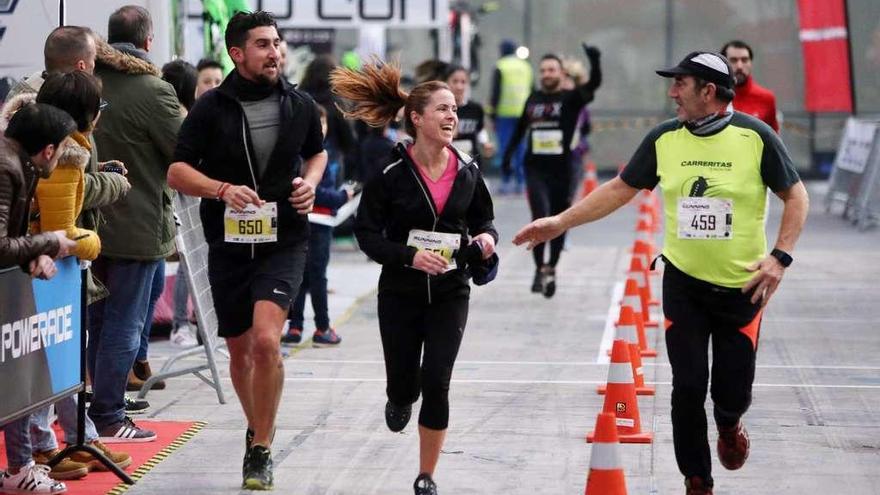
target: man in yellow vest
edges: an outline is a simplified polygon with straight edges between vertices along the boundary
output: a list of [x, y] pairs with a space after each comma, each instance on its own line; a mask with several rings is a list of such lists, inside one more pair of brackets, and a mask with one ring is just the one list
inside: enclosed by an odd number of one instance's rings
[[[492, 89], [488, 113], [494, 117], [494, 125], [500, 151], [506, 149], [532, 90], [533, 74], [531, 64], [515, 55], [516, 43], [511, 40], [504, 40], [500, 45], [501, 58], [497, 62], [493, 77]], [[525, 178], [523, 165], [525, 149], [524, 141], [517, 150], [511, 162], [511, 171], [503, 171], [502, 193], [523, 193]]]
[[[748, 457], [749, 439], [741, 419], [750, 404], [762, 310], [781, 282], [808, 211], [808, 195], [779, 136], [765, 123], [749, 115], [725, 110], [733, 97], [734, 82], [729, 62], [721, 55], [709, 52], [692, 52], [677, 66], [656, 73], [673, 80], [667, 94], [677, 104], [677, 118], [658, 125], [647, 135], [620, 176], [608, 182], [561, 214], [536, 220], [520, 230], [513, 243], [531, 246], [550, 240], [575, 226], [598, 220], [628, 203], [640, 189], [652, 189], [659, 184], [664, 197], [665, 213], [663, 309], [665, 314], [665, 339], [673, 376], [672, 405], [673, 438], [676, 458], [689, 495], [712, 495], [711, 460], [704, 405], [709, 376], [708, 343], [712, 338], [711, 392], [719, 435], [717, 443], [718, 458], [726, 469], [739, 469]], [[772, 251], [768, 255], [765, 228], [767, 187], [784, 202], [781, 225]]]

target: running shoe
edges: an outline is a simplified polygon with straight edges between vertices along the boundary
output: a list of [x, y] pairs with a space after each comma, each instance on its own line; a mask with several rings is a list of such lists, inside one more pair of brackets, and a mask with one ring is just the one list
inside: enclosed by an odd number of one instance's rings
[[245, 468], [243, 477], [242, 488], [249, 490], [272, 490], [273, 486], [273, 464], [270, 449], [260, 445], [255, 445], [245, 454]]
[[133, 415], [146, 413], [150, 408], [149, 402], [144, 399], [139, 399], [131, 398], [127, 393], [124, 397], [125, 405], [125, 413]]
[[322, 330], [316, 329], [312, 338], [313, 347], [320, 347], [335, 346], [341, 343], [342, 338], [338, 336], [333, 328], [327, 328], [329, 329]]
[[540, 268], [537, 268], [534, 275], [533, 282], [531, 288], [531, 293], [542, 293], [544, 290], [544, 277], [542, 272]]
[[302, 339], [302, 328], [290, 327], [286, 333], [281, 337], [281, 344], [299, 344]]
[[157, 436], [154, 432], [138, 427], [127, 415], [121, 422], [99, 429], [98, 433], [100, 441], [104, 443], [138, 443], [151, 442], [156, 440]]
[[748, 434], [742, 422], [740, 420], [735, 426], [727, 428], [718, 427], [717, 454], [722, 465], [729, 470], [736, 470], [742, 467], [746, 461], [749, 454], [750, 442]]
[[711, 483], [707, 483], [704, 479], [698, 476], [693, 476], [685, 480], [686, 491], [686, 495], [713, 495], [713, 487]]
[[438, 495], [437, 487], [430, 475], [426, 473], [421, 473], [416, 479], [413, 486], [415, 495]]
[[390, 400], [386, 402], [385, 411], [385, 416], [386, 424], [392, 432], [400, 432], [406, 427], [411, 416], [412, 408], [411, 404], [403, 406], [394, 405]]
[[253, 444], [254, 436], [254, 432], [251, 428], [247, 428], [245, 436], [245, 454], [243, 459], [242, 472], [243, 479], [245, 476], [249, 460], [249, 455]]
[[551, 298], [555, 295], [556, 287], [555, 268], [551, 267], [547, 267], [544, 271], [543, 276], [543, 294], [545, 298]]
[[10, 494], [57, 494], [67, 492], [66, 484], [54, 480], [49, 477], [50, 468], [45, 465], [32, 463], [21, 468], [18, 473], [14, 474], [4, 471], [0, 477], [0, 492]]

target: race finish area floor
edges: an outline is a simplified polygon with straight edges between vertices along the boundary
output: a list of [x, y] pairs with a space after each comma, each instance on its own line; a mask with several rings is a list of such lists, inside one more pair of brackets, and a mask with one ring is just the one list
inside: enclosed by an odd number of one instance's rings
[[[594, 390], [607, 379], [606, 329], [628, 265], [637, 211], [630, 205], [613, 217], [574, 231], [559, 266], [557, 295], [550, 300], [529, 292], [533, 269], [530, 253], [509, 244], [516, 230], [529, 219], [524, 197], [496, 197], [501, 261], [499, 277], [487, 287], [473, 288], [469, 320], [451, 385], [450, 429], [435, 477], [440, 494], [583, 494], [592, 450], [584, 435], [592, 430], [604, 399]], [[835, 494], [864, 495], [880, 493], [880, 334], [875, 329], [880, 318], [880, 231], [858, 232], [844, 221], [821, 211], [821, 192], [811, 184], [813, 210], [794, 255], [795, 261], [766, 311], [760, 338], [753, 404], [744, 418], [751, 438], [752, 452], [744, 468], [733, 472], [722, 469], [714, 453], [715, 430], [710, 426], [716, 494]], [[330, 269], [331, 317], [344, 342], [336, 349], [316, 349], [307, 344], [290, 351], [285, 361], [285, 388], [274, 445], [275, 491], [280, 494], [409, 494], [418, 469], [418, 441], [415, 416], [401, 435], [389, 432], [384, 424], [385, 382], [374, 295], [378, 268], [350, 248], [333, 250]], [[150, 392], [151, 418], [196, 420], [208, 422], [203, 431], [148, 473], [128, 493], [239, 494], [245, 423], [228, 378], [227, 361], [220, 362], [229, 404], [220, 406], [213, 391], [192, 376], [169, 379], [167, 390]], [[648, 340], [660, 355], [644, 359], [645, 380], [656, 388], [656, 396], [639, 396], [642, 429], [654, 433], [653, 444], [619, 446], [629, 494], [680, 494], [685, 492], [673, 452], [669, 404], [671, 375], [661, 329], [648, 329]], [[771, 197], [770, 243], [775, 238], [781, 204]], [[152, 347], [155, 370], [172, 350], [160, 344]], [[706, 403], [711, 425], [711, 401]]]
[[[145, 428], [156, 432], [157, 438], [156, 442], [140, 443], [116, 443], [107, 445], [112, 451], [128, 453], [132, 459], [132, 464], [124, 470], [137, 482], [197, 434], [205, 424], [201, 422], [144, 420], [137, 422]], [[76, 480], [63, 481], [67, 487], [67, 495], [116, 495], [126, 492], [129, 486], [123, 483], [110, 471], [90, 471], [86, 477]], [[5, 446], [1, 435], [0, 438], [0, 465], [6, 466]], [[56, 425], [55, 432], [60, 442], [63, 438], [63, 433]]]

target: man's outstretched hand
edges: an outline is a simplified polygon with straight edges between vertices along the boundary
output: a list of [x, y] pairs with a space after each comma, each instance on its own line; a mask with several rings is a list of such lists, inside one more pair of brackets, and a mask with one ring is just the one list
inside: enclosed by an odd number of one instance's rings
[[527, 249], [531, 249], [537, 245], [557, 237], [565, 231], [561, 221], [558, 216], [552, 216], [539, 219], [532, 222], [524, 227], [517, 233], [513, 239], [513, 243], [516, 245], [526, 244]]

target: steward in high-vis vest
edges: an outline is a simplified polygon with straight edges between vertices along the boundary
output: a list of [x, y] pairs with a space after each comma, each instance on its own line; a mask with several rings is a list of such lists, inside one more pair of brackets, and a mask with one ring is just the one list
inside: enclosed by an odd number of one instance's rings
[[[490, 104], [486, 112], [492, 116], [499, 149], [505, 150], [513, 135], [518, 120], [522, 113], [533, 86], [533, 71], [529, 62], [520, 58], [515, 55], [516, 43], [511, 40], [503, 40], [500, 46], [501, 57], [497, 62], [493, 77]], [[513, 157], [511, 170], [503, 172], [502, 193], [514, 192], [521, 193], [524, 188], [525, 178], [523, 161], [526, 147], [520, 145]], [[516, 184], [510, 183], [513, 177]]]
[[[779, 285], [807, 216], [808, 195], [781, 140], [768, 125], [748, 115], [725, 110], [734, 96], [732, 71], [725, 57], [711, 52], [692, 52], [676, 66], [656, 73], [673, 79], [667, 95], [677, 104], [677, 119], [661, 123], [648, 134], [620, 176], [608, 182], [561, 214], [537, 220], [523, 228], [514, 238], [514, 243], [533, 245], [554, 238], [574, 226], [598, 220], [628, 203], [641, 189], [652, 189], [659, 184], [664, 195], [665, 215], [663, 303], [666, 345], [673, 374], [672, 409], [673, 436], [676, 458], [689, 495], [712, 494], [711, 460], [704, 405], [709, 376], [708, 343], [712, 339], [711, 387], [715, 421], [719, 434], [717, 444], [718, 458], [726, 469], [739, 469], [749, 455], [749, 439], [741, 419], [750, 404], [762, 310]], [[767, 188], [783, 201], [782, 221], [774, 247], [768, 255], [765, 230]]]

